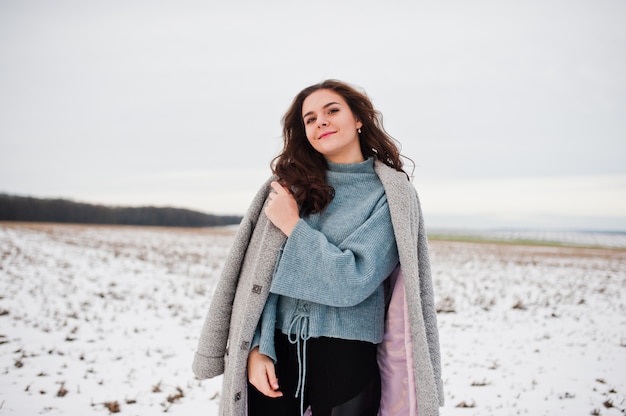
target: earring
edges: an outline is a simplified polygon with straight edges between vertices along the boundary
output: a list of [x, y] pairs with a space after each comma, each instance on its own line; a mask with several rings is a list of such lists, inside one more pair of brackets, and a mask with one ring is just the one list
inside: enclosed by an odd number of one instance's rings
[[361, 128], [358, 128], [357, 131], [360, 135], [361, 133]]

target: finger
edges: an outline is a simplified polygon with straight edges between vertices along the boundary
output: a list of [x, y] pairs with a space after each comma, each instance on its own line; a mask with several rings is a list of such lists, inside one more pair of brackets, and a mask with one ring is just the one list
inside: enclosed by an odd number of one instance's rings
[[271, 395], [273, 392], [269, 385], [264, 377], [258, 379], [254, 377], [250, 379], [250, 382], [258, 391], [267, 396]]
[[282, 186], [276, 181], [272, 181], [270, 185], [272, 189], [275, 193], [280, 193], [284, 192], [284, 190]]
[[282, 392], [275, 390], [271, 387], [265, 374], [260, 377], [260, 380], [255, 379], [250, 381], [253, 386], [260, 392], [264, 395], [268, 397], [275, 398], [282, 397]]
[[266, 365], [267, 378], [269, 385], [274, 391], [278, 391], [279, 387], [278, 380], [275, 371], [275, 367], [272, 363], [268, 363], [267, 367]]
[[261, 392], [266, 396], [272, 398], [278, 398], [283, 396], [283, 393], [277, 390], [274, 390], [270, 388], [268, 388], [265, 392]]
[[274, 181], [270, 184], [274, 192], [275, 192], [279, 194], [291, 194], [290, 190], [286, 187], [281, 185], [279, 182], [275, 181]]

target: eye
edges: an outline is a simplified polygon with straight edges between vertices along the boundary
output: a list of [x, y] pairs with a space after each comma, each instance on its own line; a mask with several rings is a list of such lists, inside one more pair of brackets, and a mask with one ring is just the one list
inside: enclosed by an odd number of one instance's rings
[[306, 125], [310, 124], [315, 121], [315, 118], [313, 117], [309, 117], [311, 118], [305, 119], [305, 123]]
[[338, 112], [339, 112], [339, 109], [337, 108], [333, 108], [329, 109], [328, 113], [331, 114]]

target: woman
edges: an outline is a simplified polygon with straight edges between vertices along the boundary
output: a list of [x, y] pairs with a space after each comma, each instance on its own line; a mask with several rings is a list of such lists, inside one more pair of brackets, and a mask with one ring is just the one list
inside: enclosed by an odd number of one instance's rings
[[[399, 407], [406, 414], [432, 415], [443, 402], [438, 337], [425, 233], [417, 194], [402, 169], [400, 154], [393, 140], [384, 131], [379, 114], [366, 96], [345, 83], [331, 80], [306, 88], [297, 95], [283, 120], [284, 148], [273, 164], [274, 176], [261, 188], [241, 223], [205, 321], [193, 367], [198, 378], [206, 378], [225, 373], [221, 409], [223, 415], [299, 415], [308, 407], [314, 415], [346, 416], [388, 414]], [[398, 344], [385, 334], [385, 311], [403, 310], [408, 335], [400, 345], [401, 354], [388, 348]], [[408, 394], [399, 406], [391, 392], [397, 388], [388, 375], [409, 381]], [[392, 297], [405, 307], [391, 307], [386, 300], [394, 287]], [[393, 357], [403, 356], [404, 370], [398, 372]], [[393, 327], [393, 322], [387, 315], [387, 328]]]

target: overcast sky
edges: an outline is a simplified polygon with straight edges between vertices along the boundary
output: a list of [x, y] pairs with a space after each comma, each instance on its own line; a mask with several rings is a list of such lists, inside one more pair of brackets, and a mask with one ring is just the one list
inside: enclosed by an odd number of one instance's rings
[[416, 161], [414, 184], [419, 191], [428, 224], [433, 227], [513, 227], [626, 229], [626, 3], [622, 0], [427, 1], [188, 1], [41, 1], [4, 0], [0, 2], [0, 192], [111, 204], [176, 206], [216, 213], [243, 214], [257, 187], [270, 175], [269, 162], [281, 147], [281, 116], [300, 89], [327, 78], [338, 78], [363, 88], [383, 114], [387, 131], [402, 143], [403, 153]]

